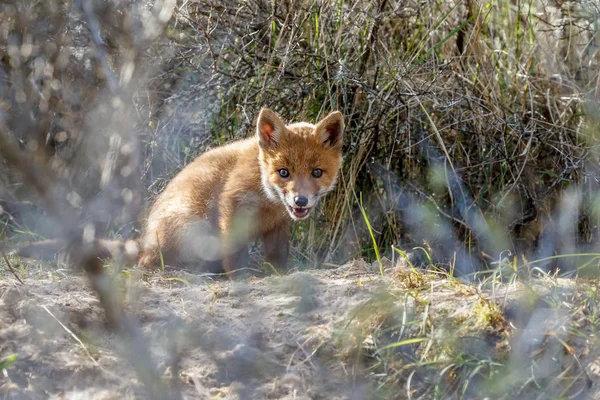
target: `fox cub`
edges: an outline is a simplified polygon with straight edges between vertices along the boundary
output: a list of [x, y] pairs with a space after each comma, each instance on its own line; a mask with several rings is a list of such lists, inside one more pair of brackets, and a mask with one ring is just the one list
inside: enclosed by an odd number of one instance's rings
[[[274, 111], [263, 108], [257, 119], [256, 136], [229, 144], [204, 153], [178, 173], [151, 206], [142, 236], [138, 241], [126, 243], [108, 240], [98, 240], [100, 252], [108, 257], [124, 255], [127, 262], [137, 262], [143, 268], [155, 268], [163, 262], [172, 265], [203, 262], [207, 270], [231, 272], [246, 265], [249, 243], [258, 238], [262, 238], [265, 260], [280, 269], [286, 268], [291, 223], [308, 217], [321, 198], [333, 189], [341, 166], [344, 122], [341, 113], [334, 111], [315, 125], [303, 122], [286, 125]], [[52, 258], [65, 245], [59, 240], [47, 240], [26, 245], [17, 250], [20, 256], [37, 258]]]
[[288, 125], [273, 111], [264, 107], [258, 116], [255, 137], [237, 141], [204, 153], [182, 170], [168, 185], [151, 207], [143, 234], [139, 242], [141, 253], [138, 264], [143, 267], [153, 267], [159, 265], [161, 256], [166, 264], [172, 264], [205, 261], [217, 268], [230, 272], [244, 266], [247, 261], [249, 243], [258, 238], [262, 239], [265, 261], [280, 269], [286, 268], [291, 222], [307, 219], [320, 199], [334, 188], [342, 161], [342, 152], [344, 121], [340, 112], [331, 113], [315, 125], [303, 122]]

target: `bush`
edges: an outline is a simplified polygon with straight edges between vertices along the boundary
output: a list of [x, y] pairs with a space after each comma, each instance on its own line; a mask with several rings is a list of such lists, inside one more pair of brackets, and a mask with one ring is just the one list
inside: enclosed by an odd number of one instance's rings
[[[34, 3], [13, 2], [2, 7], [3, 97], [3, 124], [29, 149], [36, 149], [72, 194], [71, 202], [81, 209], [96, 210], [102, 197], [102, 217], [95, 216], [96, 230], [132, 234], [129, 223], [137, 217], [120, 215], [114, 202], [123, 201], [121, 188], [142, 186], [152, 196], [183, 166], [206, 149], [253, 133], [253, 122], [261, 105], [272, 107], [288, 120], [315, 120], [334, 109], [342, 110], [346, 120], [345, 163], [337, 190], [327, 198], [317, 219], [294, 228], [297, 261], [310, 265], [375, 255], [359, 205], [361, 196], [376, 242], [384, 255], [391, 255], [391, 245], [401, 248], [425, 246], [438, 263], [452, 263], [462, 275], [486, 268], [507, 253], [546, 255], [590, 247], [598, 241], [595, 199], [598, 154], [595, 116], [598, 74], [595, 16], [596, 2], [565, 2], [551, 7], [544, 2], [454, 2], [302, 0], [293, 3], [256, 1], [202, 1], [180, 3], [163, 36], [141, 44], [136, 35], [144, 24], [143, 13], [125, 3], [100, 2], [92, 11], [74, 12], [61, 2]], [[111, 154], [111, 131], [131, 145], [131, 157]], [[132, 166], [139, 165], [122, 183], [108, 185], [108, 177]], [[2, 197], [18, 203], [25, 196], [8, 184]], [[110, 172], [103, 171], [107, 154], [119, 162]], [[110, 88], [119, 85], [119, 101], [110, 103]], [[18, 182], [20, 178], [8, 176], [6, 184]], [[95, 31], [90, 16], [99, 15]]]

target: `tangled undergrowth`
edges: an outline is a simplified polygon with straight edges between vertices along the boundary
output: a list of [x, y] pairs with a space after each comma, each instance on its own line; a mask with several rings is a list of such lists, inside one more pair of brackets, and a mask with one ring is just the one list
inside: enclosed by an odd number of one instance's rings
[[[148, 7], [100, 3], [80, 10], [62, 2], [7, 4], [2, 7], [3, 95], [3, 126], [39, 157], [71, 195], [67, 205], [77, 208], [85, 222], [91, 213], [98, 234], [134, 236], [144, 200], [158, 192], [177, 171], [199, 153], [230, 140], [252, 134], [255, 116], [262, 105], [272, 107], [288, 120], [314, 120], [333, 109], [340, 109], [346, 118], [345, 161], [341, 182], [321, 208], [322, 214], [294, 229], [296, 263], [311, 267], [323, 262], [341, 262], [357, 256], [375, 257], [378, 250], [390, 258], [393, 246], [403, 249], [424, 245], [437, 263], [464, 275], [491, 268], [511, 253], [538, 259], [560, 253], [591, 252], [598, 239], [598, 207], [595, 195], [598, 172], [596, 99], [598, 70], [596, 45], [595, 2], [512, 2], [498, 1], [419, 2], [379, 1], [220, 2], [204, 1], [184, 2], [176, 6], [164, 32], [135, 39]], [[18, 184], [20, 177], [6, 173], [2, 199], [5, 215], [25, 214], [5, 222], [4, 235], [20, 231], [50, 236], [53, 232], [27, 209], [28, 192]], [[573, 271], [579, 261], [568, 257], [544, 263], [541, 267]], [[128, 216], [117, 212], [124, 198], [135, 205]], [[369, 234], [361, 212], [364, 205], [375, 241], [364, 240]], [[120, 96], [109, 107], [104, 87]], [[115, 146], [126, 144], [127, 152], [115, 153]], [[125, 137], [120, 132], [125, 125], [131, 130]], [[106, 170], [110, 158], [117, 164]]]

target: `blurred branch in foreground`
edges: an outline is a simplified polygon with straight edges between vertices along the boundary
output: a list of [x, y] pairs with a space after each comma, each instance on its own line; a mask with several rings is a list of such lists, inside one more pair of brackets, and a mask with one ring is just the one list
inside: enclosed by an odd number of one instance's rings
[[0, 93], [0, 154], [4, 159], [4, 169], [19, 176], [21, 190], [31, 193], [36, 201], [46, 212], [45, 227], [67, 243], [72, 264], [84, 270], [105, 311], [108, 324], [116, 333], [121, 343], [121, 356], [131, 363], [151, 399], [181, 398], [179, 394], [166, 386], [157, 370], [144, 336], [135, 322], [124, 312], [114, 278], [107, 274], [102, 261], [107, 255], [97, 238], [105, 235], [108, 223], [123, 227], [135, 221], [142, 205], [139, 181], [138, 141], [133, 132], [131, 95], [143, 85], [148, 69], [143, 68], [146, 49], [161, 33], [171, 16], [175, 5], [175, 1], [157, 1], [152, 9], [147, 2], [98, 2], [84, 0], [75, 2], [49, 1], [11, 1], [0, 6]]

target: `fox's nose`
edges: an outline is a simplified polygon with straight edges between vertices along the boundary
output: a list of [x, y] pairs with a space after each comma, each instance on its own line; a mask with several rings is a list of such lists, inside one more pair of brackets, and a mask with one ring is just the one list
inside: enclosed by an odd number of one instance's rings
[[304, 196], [296, 196], [294, 199], [295, 204], [300, 207], [305, 207], [308, 203], [308, 198]]

